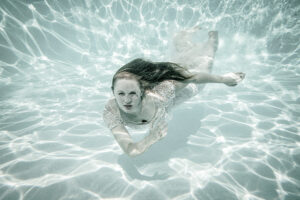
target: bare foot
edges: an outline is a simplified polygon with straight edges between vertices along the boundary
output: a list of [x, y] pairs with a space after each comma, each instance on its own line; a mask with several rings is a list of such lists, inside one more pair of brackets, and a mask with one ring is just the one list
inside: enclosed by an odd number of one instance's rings
[[236, 72], [234, 73], [233, 72], [225, 74], [222, 76], [223, 78], [224, 85], [225, 84], [229, 86], [235, 86], [245, 78], [245, 73], [241, 72]]

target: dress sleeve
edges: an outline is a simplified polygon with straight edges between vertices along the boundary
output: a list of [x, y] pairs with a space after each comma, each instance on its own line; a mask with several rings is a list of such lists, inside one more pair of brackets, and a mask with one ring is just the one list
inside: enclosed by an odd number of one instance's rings
[[118, 108], [114, 99], [110, 99], [105, 106], [104, 110], [103, 111], [103, 119], [105, 124], [109, 129], [113, 129], [115, 127], [123, 124], [123, 120], [121, 118], [120, 114], [118, 110]]
[[161, 101], [165, 107], [168, 107], [173, 105], [173, 103], [175, 96], [175, 86], [173, 81], [171, 80], [167, 80], [162, 82], [153, 88], [153, 91], [157, 94], [158, 94]]

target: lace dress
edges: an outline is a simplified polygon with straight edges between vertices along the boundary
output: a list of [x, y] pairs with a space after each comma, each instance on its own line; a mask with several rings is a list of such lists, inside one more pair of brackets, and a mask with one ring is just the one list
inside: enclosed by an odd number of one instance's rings
[[175, 94], [175, 87], [174, 82], [170, 80], [167, 80], [162, 82], [153, 88], [151, 92], [153, 95], [157, 110], [152, 120], [146, 124], [138, 124], [128, 123], [122, 119], [118, 106], [116, 102], [115, 98], [110, 99], [106, 105], [103, 112], [103, 119], [106, 125], [110, 130], [117, 126], [122, 124], [127, 128], [134, 141], [137, 141], [143, 138], [145, 134], [149, 129], [153, 120], [159, 118], [162, 120], [170, 120], [171, 116], [170, 112], [173, 107], [181, 103], [195, 95], [198, 91], [196, 86], [194, 84], [190, 84], [182, 90], [177, 94]]

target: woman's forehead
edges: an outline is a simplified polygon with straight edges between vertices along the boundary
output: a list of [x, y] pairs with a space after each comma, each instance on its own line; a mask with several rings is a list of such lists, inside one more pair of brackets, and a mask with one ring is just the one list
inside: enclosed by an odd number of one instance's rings
[[140, 90], [139, 84], [137, 80], [133, 79], [118, 79], [115, 84], [115, 89], [118, 90], [138, 90], [136, 89]]

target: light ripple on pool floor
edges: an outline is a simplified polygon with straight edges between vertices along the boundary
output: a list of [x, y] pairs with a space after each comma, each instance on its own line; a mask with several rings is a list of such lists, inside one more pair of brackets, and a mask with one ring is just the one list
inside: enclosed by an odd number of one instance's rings
[[[272, 2], [206, 1], [109, 1], [94, 2], [52, 1], [11, 1], [5, 0], [0, 2], [0, 174], [0, 199], [65, 199], [131, 199], [135, 200], [150, 199], [196, 199], [289, 200], [300, 199], [300, 138], [299, 134], [300, 106], [299, 36], [298, 15], [300, 8], [296, 1], [283, 2], [278, 0]], [[175, 31], [199, 25], [204, 29], [196, 34], [194, 40], [200, 43], [206, 36], [206, 29], [215, 29], [219, 31], [220, 43], [212, 73], [223, 74], [232, 71], [244, 71], [247, 77], [237, 88], [216, 84], [207, 85], [200, 94], [174, 110], [169, 125], [168, 135], [142, 155], [135, 158], [125, 156], [108, 129], [104, 126], [101, 113], [108, 98], [112, 96], [110, 89], [111, 79], [115, 71], [122, 65], [135, 57], [144, 57], [157, 61], [169, 60], [172, 53], [171, 39]]]

